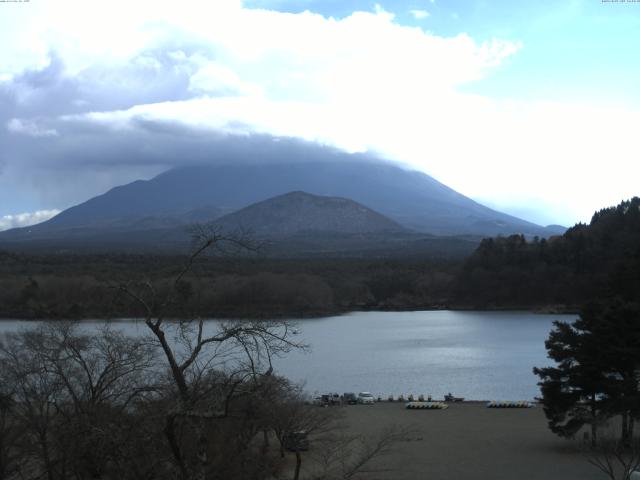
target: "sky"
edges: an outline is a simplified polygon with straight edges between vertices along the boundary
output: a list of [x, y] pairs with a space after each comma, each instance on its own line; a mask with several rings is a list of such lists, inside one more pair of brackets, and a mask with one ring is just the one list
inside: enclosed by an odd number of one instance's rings
[[207, 161], [221, 142], [242, 142], [252, 135], [297, 138], [354, 152], [368, 152], [424, 172], [483, 204], [537, 223], [568, 225], [589, 221], [594, 211], [639, 194], [640, 162], [640, 1], [579, 0], [522, 2], [479, 0], [283, 0], [147, 1], [25, 0], [0, 3], [0, 230], [35, 223], [120, 184], [151, 177], [171, 167]]

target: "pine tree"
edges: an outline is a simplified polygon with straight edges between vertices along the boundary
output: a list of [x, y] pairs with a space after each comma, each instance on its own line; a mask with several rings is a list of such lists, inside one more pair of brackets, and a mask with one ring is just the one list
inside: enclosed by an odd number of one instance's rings
[[534, 368], [534, 373], [539, 376], [543, 407], [551, 430], [560, 436], [571, 437], [587, 424], [591, 426], [592, 445], [597, 442], [597, 423], [619, 414], [622, 420], [622, 441], [626, 443], [632, 439], [634, 420], [640, 417], [640, 392], [638, 388], [638, 374], [640, 370], [640, 308], [637, 304], [613, 300], [602, 303], [592, 303], [583, 309], [579, 319], [572, 323], [555, 322], [555, 328], [545, 343], [549, 357], [557, 363], [556, 367]]

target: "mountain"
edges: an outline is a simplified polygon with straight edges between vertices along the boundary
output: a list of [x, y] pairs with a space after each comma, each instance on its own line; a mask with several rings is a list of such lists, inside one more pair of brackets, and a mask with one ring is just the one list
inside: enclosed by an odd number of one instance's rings
[[[298, 191], [261, 201], [207, 223], [216, 230], [244, 235], [247, 231], [261, 246], [261, 254], [272, 257], [388, 257], [427, 256], [445, 258], [463, 257], [470, 254], [480, 241], [480, 237], [438, 237], [409, 230], [377, 212], [349, 199], [314, 195]], [[187, 212], [181, 216], [139, 217], [126, 217], [92, 222], [81, 226], [64, 225], [37, 232], [34, 237], [29, 229], [16, 229], [4, 235], [0, 248], [86, 253], [105, 251], [151, 252], [160, 253], [188, 249], [191, 241], [189, 229], [191, 221], [219, 215], [220, 209], [204, 208]]]
[[396, 222], [350, 199], [313, 195], [305, 192], [295, 191], [256, 203], [218, 219], [215, 224], [226, 230], [247, 229], [261, 237], [278, 238], [301, 234], [359, 234], [382, 233], [402, 233], [408, 230]]
[[[190, 212], [201, 212], [190, 219], [200, 221], [214, 219], [224, 212], [235, 211], [257, 202], [293, 191], [303, 191], [316, 195], [347, 198], [374, 210], [407, 228], [435, 235], [466, 235], [489, 236], [519, 233], [544, 237], [563, 232], [555, 228], [546, 228], [488, 208], [462, 195], [423, 173], [409, 170], [367, 156], [333, 152], [325, 162], [316, 160], [282, 163], [256, 164], [241, 163], [209, 166], [194, 166], [172, 169], [146, 181], [142, 180], [114, 188], [104, 194], [68, 209], [46, 222], [35, 226], [0, 233], [0, 240], [60, 238], [75, 230], [77, 236], [89, 230], [113, 231], [114, 226], [137, 225], [144, 219], [150, 223], [183, 223]], [[208, 206], [209, 213], [199, 211]]]
[[262, 253], [268, 256], [283, 257], [381, 257], [426, 255], [434, 257], [461, 257], [470, 254], [479, 242], [479, 238], [465, 238], [437, 237], [412, 231], [375, 211], [349, 199], [314, 195], [305, 192], [295, 191], [259, 202], [216, 220], [212, 225], [224, 231], [250, 231], [251, 235], [263, 241]]

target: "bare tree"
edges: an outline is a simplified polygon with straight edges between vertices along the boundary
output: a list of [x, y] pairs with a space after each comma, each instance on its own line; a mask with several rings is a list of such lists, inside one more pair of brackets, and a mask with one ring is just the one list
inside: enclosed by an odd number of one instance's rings
[[[293, 325], [285, 321], [206, 321], [195, 313], [178, 321], [169, 318], [192, 292], [185, 285], [187, 276], [192, 274], [198, 258], [211, 250], [219, 254], [254, 248], [252, 243], [237, 235], [225, 236], [214, 230], [197, 229], [195, 249], [168, 288], [148, 281], [118, 285], [116, 291], [131, 300], [142, 313], [147, 336], [129, 338], [111, 325], [92, 326], [90, 335], [83, 332], [83, 325], [68, 322], [48, 323], [8, 336], [0, 345], [0, 480], [17, 475], [23, 480], [136, 479], [221, 480], [231, 478], [258, 479], [279, 478], [284, 461], [268, 449], [269, 436], [274, 432], [283, 455], [286, 435], [301, 431], [312, 437], [314, 447], [305, 455], [306, 478], [347, 479], [372, 470], [374, 459], [386, 453], [398, 435], [388, 431], [375, 441], [342, 434], [336, 409], [322, 409], [306, 404], [301, 388], [274, 374], [273, 359], [303, 345], [295, 341]], [[300, 448], [293, 448], [296, 459], [294, 478], [301, 478], [303, 453]]]
[[323, 436], [342, 428], [339, 421], [342, 417], [342, 410], [337, 408], [327, 409], [312, 405], [307, 400], [300, 386], [292, 384], [285, 379], [281, 379], [278, 392], [273, 398], [268, 413], [269, 423], [279, 443], [280, 456], [284, 458], [286, 449], [293, 451], [296, 459], [296, 464], [293, 479], [298, 480], [300, 476], [303, 457], [302, 441], [308, 442], [308, 438], [313, 438], [313, 442], [320, 444]]
[[[279, 394], [275, 397], [270, 410], [272, 428], [280, 443], [280, 452], [283, 457], [286, 448], [295, 455], [295, 464], [292, 476], [293, 480], [304, 478], [312, 480], [339, 480], [354, 479], [360, 476], [386, 470], [375, 465], [377, 459], [392, 452], [395, 445], [412, 433], [409, 429], [387, 428], [371, 439], [359, 435], [349, 434], [344, 418], [345, 408], [321, 408], [306, 401], [301, 387], [283, 380]], [[308, 439], [308, 444], [301, 448], [300, 441], [303, 437]], [[303, 476], [302, 463], [305, 458], [306, 471]]]
[[[15, 474], [19, 472], [21, 466], [20, 455], [16, 445], [21, 439], [22, 435], [22, 431], [13, 417], [12, 411], [15, 406], [15, 402], [11, 393], [0, 390], [0, 480], [4, 480], [12, 478]], [[3, 378], [0, 378], [0, 383], [2, 390], [5, 390], [8, 385]]]
[[24, 437], [17, 447], [24, 462], [29, 465], [29, 476], [36, 478], [43, 475], [50, 480], [67, 478], [71, 475], [82, 478], [99, 478], [121, 458], [122, 446], [116, 440], [131, 411], [131, 403], [155, 388], [148, 381], [153, 378], [152, 362], [153, 348], [142, 340], [128, 338], [106, 326], [92, 336], [79, 334], [77, 324], [60, 322], [56, 323], [48, 322], [35, 329], [9, 335], [0, 348], [0, 360], [2, 364], [2, 376], [12, 388], [13, 407], [11, 413], [11, 421], [23, 429]]
[[167, 291], [161, 292], [150, 280], [137, 284], [124, 284], [117, 287], [119, 292], [134, 301], [143, 312], [143, 321], [158, 342], [170, 373], [170, 394], [174, 394], [173, 406], [166, 411], [164, 431], [179, 478], [204, 480], [211, 470], [209, 436], [212, 421], [228, 419], [235, 414], [230, 404], [241, 398], [245, 404], [248, 398], [257, 396], [269, 384], [260, 379], [271, 376], [273, 370], [272, 359], [302, 346], [291, 339], [295, 331], [290, 323], [285, 321], [224, 321], [208, 323], [196, 314], [193, 318], [171, 321], [166, 316], [180, 300], [185, 278], [191, 273], [198, 258], [209, 252], [224, 254], [255, 250], [256, 246], [249, 238], [241, 234], [226, 234], [214, 228], [198, 226], [193, 229], [194, 241], [193, 251]]
[[607, 476], [610, 480], [630, 480], [632, 473], [637, 470], [640, 470], [640, 438], [634, 437], [622, 439], [618, 437], [615, 433], [609, 430], [600, 434], [597, 444], [588, 448], [584, 451], [587, 461]]
[[24, 332], [8, 336], [0, 345], [0, 353], [3, 383], [10, 387], [13, 406], [11, 413], [12, 421], [19, 425], [25, 434], [24, 442], [16, 445], [23, 462], [30, 465], [31, 471], [50, 480], [64, 477], [66, 464], [63, 450], [54, 448], [57, 425], [56, 406], [62, 396], [62, 386], [59, 380], [34, 353], [24, 347], [25, 336], [30, 333]]

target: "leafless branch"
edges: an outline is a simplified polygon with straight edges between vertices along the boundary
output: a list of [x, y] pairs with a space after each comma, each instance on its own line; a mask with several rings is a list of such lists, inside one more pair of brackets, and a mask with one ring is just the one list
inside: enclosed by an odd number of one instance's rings
[[601, 434], [595, 447], [585, 447], [584, 453], [587, 461], [607, 476], [610, 480], [629, 480], [632, 474], [635, 470], [640, 469], [640, 438], [634, 438], [629, 442], [624, 442], [618, 438], [611, 432], [605, 432]]

